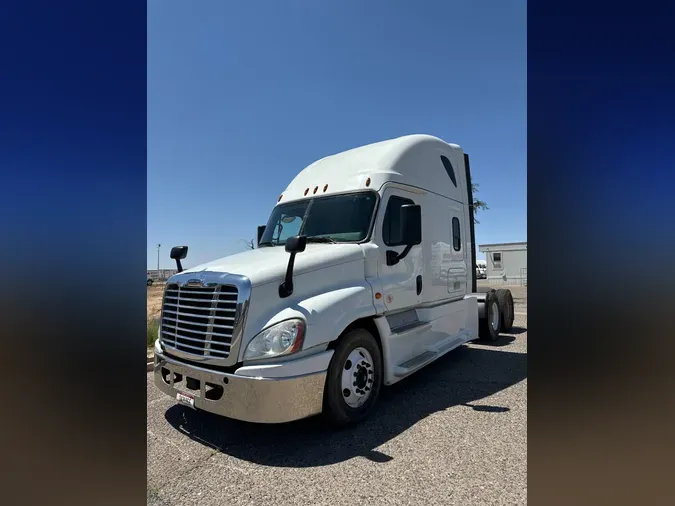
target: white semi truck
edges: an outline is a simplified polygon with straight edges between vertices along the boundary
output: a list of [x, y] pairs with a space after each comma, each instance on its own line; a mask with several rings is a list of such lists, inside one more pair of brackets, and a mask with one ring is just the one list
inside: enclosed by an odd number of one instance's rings
[[482, 260], [477, 260], [476, 263], [476, 271], [477, 279], [487, 279], [487, 265], [486, 261]]
[[470, 167], [468, 157], [459, 146], [428, 135], [411, 135], [349, 150], [314, 162], [297, 175], [279, 197], [266, 225], [258, 228], [258, 248], [183, 271], [181, 264], [188, 247], [174, 247], [171, 253], [180, 271], [168, 279], [164, 294], [159, 335], [155, 345], [154, 378], [158, 388], [184, 405], [240, 420], [264, 423], [286, 422], [322, 413], [337, 424], [361, 421], [374, 408], [382, 386], [394, 384], [457, 347], [476, 338], [494, 340], [513, 323], [513, 298], [508, 290], [477, 292]]

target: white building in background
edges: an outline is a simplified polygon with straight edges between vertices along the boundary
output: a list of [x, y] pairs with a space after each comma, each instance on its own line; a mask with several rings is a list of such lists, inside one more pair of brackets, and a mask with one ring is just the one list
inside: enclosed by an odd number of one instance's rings
[[487, 282], [491, 284], [527, 285], [527, 242], [516, 242], [514, 243], [489, 244], [479, 245], [479, 252], [485, 253], [487, 266]]

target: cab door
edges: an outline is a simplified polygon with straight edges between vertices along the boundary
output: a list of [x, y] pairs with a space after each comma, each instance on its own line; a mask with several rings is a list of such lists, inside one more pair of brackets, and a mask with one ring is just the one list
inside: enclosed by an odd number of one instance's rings
[[395, 187], [385, 189], [379, 207], [378, 218], [375, 225], [374, 237], [379, 249], [378, 273], [381, 284], [384, 303], [387, 311], [392, 312], [411, 308], [421, 303], [424, 289], [424, 280], [422, 276], [424, 272], [423, 250], [424, 238], [424, 229], [422, 229], [422, 244], [413, 246], [407, 256], [394, 265], [387, 265], [387, 251], [395, 251], [400, 254], [406, 247], [400, 240], [400, 210], [403, 205], [417, 204], [422, 206], [422, 215], [424, 215], [424, 208], [422, 204], [422, 195]]

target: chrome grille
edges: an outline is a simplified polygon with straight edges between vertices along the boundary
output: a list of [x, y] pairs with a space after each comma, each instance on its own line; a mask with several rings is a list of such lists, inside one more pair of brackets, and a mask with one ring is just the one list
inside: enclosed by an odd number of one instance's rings
[[232, 343], [233, 332], [236, 325], [237, 313], [238, 289], [234, 285], [194, 286], [171, 283], [166, 286], [163, 300], [161, 322], [161, 343], [178, 351], [202, 358], [224, 359], [229, 356]]

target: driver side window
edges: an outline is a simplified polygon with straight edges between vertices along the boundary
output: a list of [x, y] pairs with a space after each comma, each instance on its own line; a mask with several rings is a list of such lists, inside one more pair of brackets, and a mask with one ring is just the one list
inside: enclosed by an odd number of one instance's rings
[[290, 215], [282, 214], [280, 220], [277, 224], [273, 236], [274, 240], [283, 243], [290, 237], [298, 235], [303, 221], [301, 217], [292, 214]]
[[390, 246], [395, 246], [402, 245], [400, 234], [400, 210], [403, 205], [411, 205], [415, 203], [412, 200], [397, 196], [391, 196], [388, 201], [387, 207], [383, 221], [382, 237], [385, 245]]

